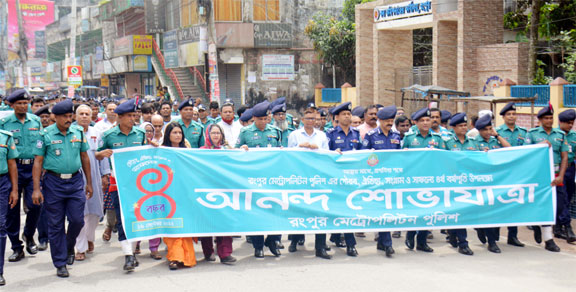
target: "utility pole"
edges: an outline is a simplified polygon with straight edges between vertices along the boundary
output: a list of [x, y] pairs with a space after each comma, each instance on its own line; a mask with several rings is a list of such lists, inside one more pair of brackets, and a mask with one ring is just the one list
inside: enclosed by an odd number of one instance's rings
[[[23, 21], [20, 4], [20, 0], [16, 0], [16, 7], [17, 17], [19, 32], [19, 49], [18, 54], [20, 58], [21, 64], [21, 76], [22, 80], [26, 80], [24, 77], [25, 72], [27, 72], [27, 61], [28, 55], [27, 57], [28, 42], [24, 27]], [[25, 83], [22, 81], [22, 85]], [[29, 87], [32, 84], [28, 84]]]
[[[70, 50], [70, 59], [68, 64], [74, 66], [72, 65], [76, 65], [75, 61], [76, 57], [76, 27], [77, 5], [77, 0], [72, 0], [72, 4], [70, 22], [71, 29]], [[70, 85], [68, 87], [68, 97], [72, 98], [73, 96], [74, 98], [74, 86]], [[68, 68], [66, 68], [66, 72], [68, 72]]]

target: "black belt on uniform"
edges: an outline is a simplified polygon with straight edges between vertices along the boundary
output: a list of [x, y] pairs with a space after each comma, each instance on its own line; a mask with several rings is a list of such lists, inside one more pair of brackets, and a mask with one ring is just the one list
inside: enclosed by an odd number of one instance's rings
[[16, 159], [17, 164], [28, 165], [32, 164], [34, 163], [34, 159]]
[[74, 176], [80, 172], [78, 171], [74, 172], [76, 173], [69, 174], [65, 174], [57, 173], [53, 171], [49, 170], [46, 170], [46, 172], [52, 175], [60, 178], [65, 180], [70, 179]]

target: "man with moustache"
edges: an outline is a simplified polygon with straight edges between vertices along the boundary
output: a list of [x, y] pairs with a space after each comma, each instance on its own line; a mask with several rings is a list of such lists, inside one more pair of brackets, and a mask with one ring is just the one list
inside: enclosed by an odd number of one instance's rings
[[367, 107], [364, 114], [364, 118], [365, 122], [358, 127], [356, 128], [359, 130], [361, 139], [364, 139], [365, 135], [369, 132], [377, 128], [378, 124], [377, 123], [378, 119], [377, 115], [378, 109], [376, 105], [370, 105], [372, 106]]

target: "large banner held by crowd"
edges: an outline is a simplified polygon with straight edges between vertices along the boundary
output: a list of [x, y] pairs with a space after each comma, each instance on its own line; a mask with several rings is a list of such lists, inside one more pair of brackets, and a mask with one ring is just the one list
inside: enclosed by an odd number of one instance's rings
[[395, 230], [420, 230], [501, 226], [538, 225], [554, 224], [555, 214], [555, 188], [549, 186], [554, 176], [549, 148], [545, 145], [534, 145], [483, 152], [453, 152], [438, 150], [353, 151], [341, 155], [334, 152], [303, 151], [287, 149], [215, 150], [139, 147], [114, 151], [113, 162], [118, 184], [123, 222], [127, 238], [133, 240], [160, 237], [181, 237], [186, 236], [320, 233]]

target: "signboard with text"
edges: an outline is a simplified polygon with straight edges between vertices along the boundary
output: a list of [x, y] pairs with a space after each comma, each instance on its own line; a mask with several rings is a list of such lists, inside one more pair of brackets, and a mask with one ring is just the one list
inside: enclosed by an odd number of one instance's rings
[[82, 66], [67, 66], [68, 84], [69, 85], [82, 85]]

